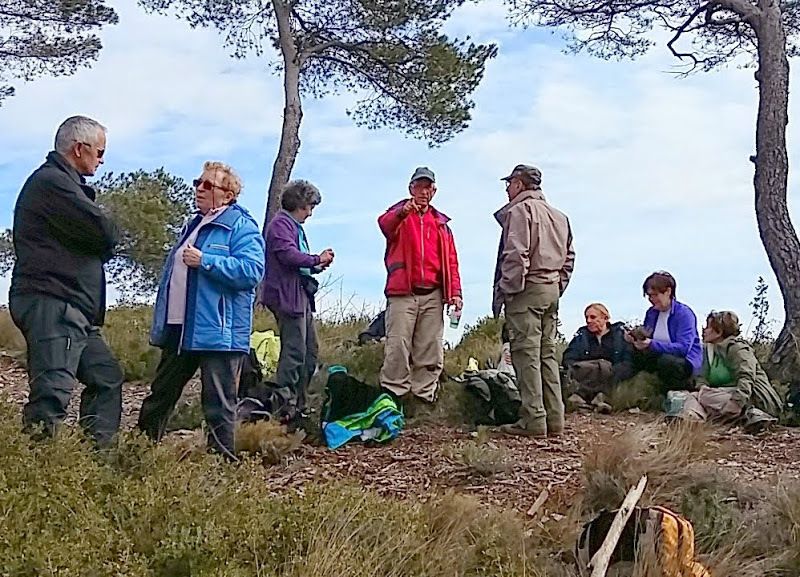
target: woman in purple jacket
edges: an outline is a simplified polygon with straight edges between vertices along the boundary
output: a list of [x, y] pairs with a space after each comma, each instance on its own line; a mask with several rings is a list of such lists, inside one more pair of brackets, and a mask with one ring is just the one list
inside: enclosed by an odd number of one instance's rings
[[686, 390], [692, 388], [693, 376], [699, 372], [702, 362], [702, 347], [698, 332], [696, 315], [688, 306], [676, 300], [676, 282], [673, 276], [665, 271], [658, 271], [647, 277], [643, 284], [643, 292], [652, 305], [645, 315], [644, 326], [649, 337], [636, 340], [630, 332], [626, 334], [626, 339], [634, 345], [634, 366], [637, 371], [645, 371], [653, 373], [659, 378], [665, 390]]
[[315, 207], [321, 203], [321, 196], [317, 187], [305, 180], [295, 180], [286, 184], [281, 193], [282, 210], [270, 221], [266, 233], [266, 271], [262, 288], [263, 301], [276, 318], [281, 340], [281, 348], [278, 362], [276, 379], [278, 385], [289, 388], [295, 395], [299, 417], [305, 410], [306, 388], [316, 369], [318, 347], [313, 315], [315, 311], [315, 295], [318, 285], [313, 276], [328, 268], [334, 259], [333, 249], [327, 249], [318, 254], [312, 254], [302, 225], [312, 214]]

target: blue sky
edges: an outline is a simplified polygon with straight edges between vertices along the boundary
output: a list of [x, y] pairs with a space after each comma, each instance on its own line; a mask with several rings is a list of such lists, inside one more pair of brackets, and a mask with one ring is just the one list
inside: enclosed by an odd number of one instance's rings
[[[490, 312], [492, 274], [499, 230], [491, 214], [506, 201], [500, 177], [521, 161], [541, 167], [545, 196], [572, 218], [577, 256], [574, 278], [562, 302], [563, 331], [570, 335], [582, 322], [582, 308], [592, 300], [607, 303], [615, 320], [641, 319], [647, 304], [640, 293], [643, 278], [655, 269], [669, 269], [678, 279], [678, 296], [703, 318], [711, 308], [736, 310], [747, 325], [754, 283], [760, 274], [769, 281], [773, 318], [782, 319], [782, 304], [757, 232], [753, 206], [752, 167], [757, 91], [752, 69], [729, 68], [680, 80], [672, 74], [675, 63], [662, 43], [648, 56], [634, 62], [605, 62], [585, 56], [564, 55], [560, 38], [543, 31], [509, 30], [499, 1], [465, 5], [448, 25], [448, 32], [499, 43], [500, 49], [476, 95], [472, 126], [443, 147], [434, 149], [390, 130], [372, 131], [354, 126], [344, 113], [356, 98], [348, 93], [317, 101], [306, 99], [301, 151], [293, 176], [311, 179], [322, 190], [323, 202], [306, 226], [313, 248], [334, 247], [337, 257], [331, 274], [338, 280], [325, 304], [329, 313], [345, 302], [350, 311], [383, 307], [383, 242], [375, 219], [388, 206], [406, 195], [408, 178], [416, 165], [429, 165], [437, 174], [439, 192], [433, 204], [450, 216], [460, 257], [465, 296], [465, 323]], [[175, 18], [148, 15], [127, 0], [115, 3], [121, 24], [103, 31], [104, 49], [96, 66], [72, 76], [17, 85], [17, 95], [0, 107], [0, 201], [0, 226], [11, 226], [14, 199], [27, 174], [43, 161], [58, 123], [71, 114], [87, 114], [109, 126], [106, 171], [164, 168], [188, 180], [196, 176], [203, 161], [216, 158], [233, 164], [246, 183], [241, 201], [261, 222], [283, 109], [280, 78], [271, 74], [265, 59], [232, 60], [214, 31], [194, 30]], [[796, 193], [796, 171], [790, 175], [790, 209]], [[790, 133], [790, 165], [800, 160]], [[0, 283], [0, 298], [7, 299], [7, 282]], [[458, 332], [447, 329], [446, 338], [457, 338]]]

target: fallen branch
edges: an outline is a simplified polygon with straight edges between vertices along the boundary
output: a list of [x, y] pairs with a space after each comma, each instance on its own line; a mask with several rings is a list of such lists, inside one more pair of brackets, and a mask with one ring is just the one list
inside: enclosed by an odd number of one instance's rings
[[549, 492], [545, 489], [541, 493], [527, 512], [527, 515], [531, 517], [535, 517], [538, 512], [547, 500], [549, 496]]
[[625, 527], [636, 505], [641, 498], [647, 483], [647, 476], [645, 475], [640, 480], [637, 486], [633, 488], [629, 491], [615, 517], [603, 543], [592, 558], [587, 568], [592, 570], [591, 577], [605, 577], [613, 553]]

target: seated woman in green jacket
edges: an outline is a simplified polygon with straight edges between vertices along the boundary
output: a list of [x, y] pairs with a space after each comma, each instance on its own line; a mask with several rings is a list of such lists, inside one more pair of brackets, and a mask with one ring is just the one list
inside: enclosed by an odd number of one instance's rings
[[773, 420], [779, 416], [782, 405], [780, 397], [769, 381], [766, 374], [756, 358], [751, 346], [740, 334], [739, 320], [736, 314], [730, 311], [712, 312], [708, 315], [703, 334], [704, 346], [702, 368], [697, 380], [698, 391], [692, 393], [685, 402], [680, 417], [692, 420], [720, 420], [731, 421], [743, 419], [747, 425]]

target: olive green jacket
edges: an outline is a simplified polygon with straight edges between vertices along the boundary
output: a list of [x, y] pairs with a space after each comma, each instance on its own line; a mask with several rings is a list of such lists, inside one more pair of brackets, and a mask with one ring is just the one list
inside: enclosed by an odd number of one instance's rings
[[[754, 406], [775, 417], [780, 415], [782, 408], [782, 403], [779, 395], [770, 382], [765, 372], [757, 360], [750, 344], [744, 338], [732, 336], [724, 339], [715, 345], [715, 355], [719, 355], [732, 374], [732, 382], [726, 386], [735, 387], [737, 390], [733, 397], [742, 407]], [[701, 385], [710, 386], [707, 380], [709, 373], [708, 345], [704, 345], [703, 361], [700, 375], [697, 380], [698, 389]]]

